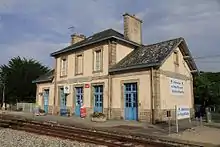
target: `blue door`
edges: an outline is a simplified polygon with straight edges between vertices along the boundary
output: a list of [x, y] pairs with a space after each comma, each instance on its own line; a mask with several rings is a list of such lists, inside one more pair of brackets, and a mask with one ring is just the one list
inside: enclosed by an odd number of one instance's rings
[[137, 120], [138, 118], [138, 112], [137, 95], [137, 83], [129, 83], [124, 85], [124, 91], [125, 107], [125, 120]]
[[44, 102], [44, 109], [45, 113], [48, 113], [49, 107], [49, 89], [45, 89], [47, 90], [44, 90], [43, 96]]
[[80, 109], [83, 103], [83, 87], [76, 87], [75, 90], [75, 114], [76, 116], [80, 116]]
[[67, 111], [66, 102], [67, 102], [65, 92], [64, 94], [64, 90], [62, 87], [60, 90], [60, 115], [62, 116], [66, 116], [67, 115]]
[[103, 86], [101, 85], [97, 85], [99, 86], [94, 86], [94, 112], [98, 112], [102, 113], [103, 111]]

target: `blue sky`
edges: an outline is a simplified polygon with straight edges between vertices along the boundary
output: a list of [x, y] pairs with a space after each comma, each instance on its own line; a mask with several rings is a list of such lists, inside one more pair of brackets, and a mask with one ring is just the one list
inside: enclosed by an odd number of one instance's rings
[[[123, 32], [123, 25], [122, 14], [126, 12], [136, 15], [143, 20], [143, 40], [145, 44], [149, 44], [168, 39], [178, 37], [184, 37], [194, 57], [213, 55], [220, 55], [220, 0], [0, 0], [0, 61], [1, 64], [6, 63], [11, 57], [18, 56], [22, 56], [35, 59], [47, 65], [52, 66], [54, 61], [49, 55], [50, 53], [68, 45], [70, 41], [70, 36], [72, 32], [68, 29], [71, 25], [75, 27], [74, 31], [88, 36], [95, 32], [110, 28]], [[198, 66], [201, 70], [220, 71], [220, 57], [216, 58], [211, 58], [196, 60]]]

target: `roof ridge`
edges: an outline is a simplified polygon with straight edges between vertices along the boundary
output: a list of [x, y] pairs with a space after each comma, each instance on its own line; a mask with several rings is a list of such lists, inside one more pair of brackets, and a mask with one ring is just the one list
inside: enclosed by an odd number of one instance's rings
[[158, 42], [146, 45], [143, 46], [146, 47], [152, 46], [157, 44], [162, 43], [168, 42], [180, 39], [180, 40], [184, 40], [184, 38], [183, 37], [180, 37], [176, 38], [165, 40]]
[[63, 53], [80, 48], [81, 48], [88, 45], [93, 44], [97, 42], [103, 41], [108, 39], [113, 38], [121, 40], [136, 46], [140, 46], [138, 44], [132, 41], [125, 38], [124, 34], [120, 33], [119, 31], [115, 30], [112, 28], [107, 28], [109, 29], [105, 29], [99, 32], [93, 34], [88, 37], [87, 37], [83, 40], [74, 44], [68, 46], [60, 50], [56, 51], [52, 53], [51, 52], [51, 56], [55, 57], [56, 56]]
[[107, 28], [109, 29], [103, 29], [103, 30], [93, 34], [87, 37], [86, 39], [93, 36], [97, 35], [101, 33], [109, 31], [113, 31], [122, 35], [123, 35], [123, 34], [119, 32], [112, 28]]

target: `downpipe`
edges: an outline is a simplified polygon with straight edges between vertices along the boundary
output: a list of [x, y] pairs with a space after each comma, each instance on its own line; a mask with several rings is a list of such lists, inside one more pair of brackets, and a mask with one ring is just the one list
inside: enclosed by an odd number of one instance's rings
[[154, 103], [155, 103], [154, 100], [155, 95], [154, 97], [155, 92], [154, 85], [154, 70], [152, 66], [150, 72], [151, 79], [150, 77], [151, 85], [151, 123], [154, 124], [155, 124], [155, 118]]

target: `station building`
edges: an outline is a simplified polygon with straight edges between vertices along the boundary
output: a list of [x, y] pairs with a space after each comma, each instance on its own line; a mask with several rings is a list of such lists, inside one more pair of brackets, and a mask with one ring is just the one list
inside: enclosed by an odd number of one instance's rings
[[55, 61], [54, 71], [42, 76], [35, 80], [37, 86], [36, 101], [47, 113], [58, 115], [66, 115], [67, 109], [71, 115], [80, 116], [80, 108], [83, 104], [86, 108], [88, 117], [94, 112], [101, 112], [105, 114], [108, 119], [120, 119], [152, 122], [159, 121], [163, 121], [167, 119], [167, 111], [170, 111], [173, 119], [175, 116], [175, 106], [185, 106], [189, 108], [193, 111], [194, 100], [193, 91], [193, 73], [197, 73], [197, 68], [189, 50], [186, 42], [183, 37], [168, 40], [152, 44], [142, 44], [142, 21], [135, 16], [127, 13], [123, 15], [124, 23], [124, 34], [118, 32], [112, 29], [108, 29], [97, 33], [89, 37], [79, 34], [75, 34], [71, 35], [71, 45], [65, 48], [52, 53], [51, 54]]

